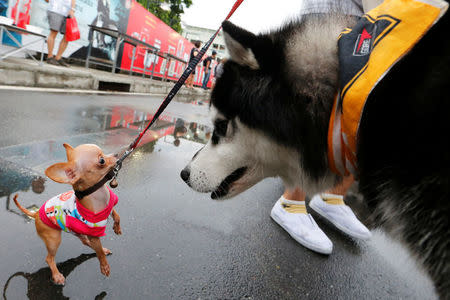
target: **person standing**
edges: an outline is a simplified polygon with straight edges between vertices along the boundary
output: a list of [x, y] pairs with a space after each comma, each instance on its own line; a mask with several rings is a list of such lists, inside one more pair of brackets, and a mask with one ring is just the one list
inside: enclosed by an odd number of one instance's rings
[[211, 88], [213, 89], [216, 83], [218, 78], [222, 75], [223, 71], [223, 67], [225, 63], [228, 60], [225, 58], [221, 58], [223, 59], [218, 58], [217, 61], [218, 62], [214, 69], [212, 82], [212, 86]]
[[[194, 46], [191, 50], [190, 54], [190, 58], [188, 64], [190, 64], [193, 59], [197, 56], [200, 50], [199, 49], [201, 45], [201, 43], [200, 41], [196, 41], [194, 44]], [[186, 81], [186, 87], [191, 88], [195, 87], [193, 86], [194, 76], [196, 72], [196, 68], [194, 68], [192, 72], [188, 77]]]
[[209, 81], [211, 73], [211, 67], [212, 61], [216, 58], [217, 52], [213, 50], [212, 53], [212, 55], [207, 57], [203, 62], [204, 70], [204, 76], [203, 81], [202, 88], [206, 90], [207, 89], [207, 85]]
[[[49, 23], [50, 31], [49, 35], [47, 39], [48, 52], [47, 63], [54, 65], [69, 67], [67, 63], [63, 61], [62, 56], [64, 52], [67, 47], [68, 43], [65, 36], [66, 26], [66, 17], [75, 18], [75, 0], [45, 0], [50, 3], [47, 12], [48, 19]], [[55, 58], [53, 51], [56, 37], [59, 32], [64, 35], [61, 41]]]

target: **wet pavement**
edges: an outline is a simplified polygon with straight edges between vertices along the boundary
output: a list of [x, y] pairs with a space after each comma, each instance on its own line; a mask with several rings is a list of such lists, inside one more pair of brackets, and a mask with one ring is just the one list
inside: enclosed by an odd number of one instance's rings
[[232, 200], [212, 201], [207, 194], [199, 194], [189, 189], [179, 177], [180, 171], [211, 134], [206, 98], [191, 104], [171, 103], [155, 126], [144, 138], [144, 144], [125, 162], [119, 177], [117, 212], [121, 215], [122, 236], [115, 236], [109, 222], [106, 236], [101, 241], [114, 253], [108, 257], [112, 275], [106, 279], [100, 272], [98, 262], [91, 250], [82, 245], [78, 239], [69, 234], [63, 234], [63, 240], [56, 257], [60, 270], [67, 278], [65, 287], [51, 285], [49, 280], [50, 272], [45, 262], [45, 246], [35, 233], [34, 224], [17, 210], [11, 198], [17, 192], [22, 205], [33, 209], [40, 207], [48, 198], [71, 188], [45, 178], [44, 171], [50, 164], [66, 159], [62, 142], [75, 146], [82, 143], [96, 143], [106, 151], [114, 151], [129, 144], [142, 126], [156, 110], [161, 100], [153, 97], [53, 94], [32, 92], [0, 91], [0, 206], [0, 241], [0, 286], [6, 299], [196, 299], [260, 299], [265, 298], [326, 299], [436, 299], [433, 287], [401, 245], [385, 236], [382, 231], [374, 231], [373, 240], [366, 242], [356, 241], [342, 234], [315, 214], [316, 221], [334, 243], [333, 253], [329, 257], [314, 253], [300, 246], [269, 217], [272, 206], [284, 189], [279, 179], [268, 179]]

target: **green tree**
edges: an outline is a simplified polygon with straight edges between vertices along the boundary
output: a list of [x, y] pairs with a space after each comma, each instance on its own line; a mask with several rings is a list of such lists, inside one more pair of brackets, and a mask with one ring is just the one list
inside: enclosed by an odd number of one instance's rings
[[[192, 3], [192, 0], [136, 0], [141, 4], [150, 12], [156, 16], [176, 31], [180, 33], [182, 32], [181, 23], [181, 16], [184, 12], [184, 8], [190, 7]], [[164, 2], [165, 4], [170, 6], [170, 10], [166, 10], [162, 8]]]

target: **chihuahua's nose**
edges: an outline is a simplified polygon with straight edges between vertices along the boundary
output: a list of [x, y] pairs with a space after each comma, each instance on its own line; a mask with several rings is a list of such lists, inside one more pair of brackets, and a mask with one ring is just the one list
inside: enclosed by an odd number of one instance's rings
[[180, 174], [180, 175], [183, 180], [183, 181], [187, 182], [189, 179], [190, 175], [190, 171], [186, 168], [182, 170]]
[[119, 153], [115, 153], [112, 155], [116, 158], [120, 157], [119, 156]]

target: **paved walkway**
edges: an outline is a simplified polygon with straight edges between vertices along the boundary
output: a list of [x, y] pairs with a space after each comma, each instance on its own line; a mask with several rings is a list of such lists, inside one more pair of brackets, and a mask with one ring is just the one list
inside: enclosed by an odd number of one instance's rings
[[[112, 223], [107, 224], [107, 237], [102, 238], [102, 243], [114, 252], [108, 258], [112, 275], [106, 279], [100, 272], [97, 258], [77, 238], [65, 233], [56, 257], [60, 270], [67, 278], [65, 287], [52, 285], [50, 281], [50, 272], [45, 261], [45, 246], [35, 232], [34, 224], [20, 214], [12, 200], [15, 193], [19, 193], [19, 199], [25, 207], [37, 208], [54, 195], [67, 191], [70, 187], [47, 179], [43, 184], [38, 180], [31, 184], [35, 175], [44, 177], [43, 172], [50, 164], [65, 160], [64, 142], [73, 146], [83, 143], [96, 143], [107, 153], [129, 144], [138, 133], [137, 129], [146, 113], [153, 114], [160, 103], [150, 96], [114, 96], [57, 94], [17, 91], [0, 91], [2, 102], [0, 113], [0, 223], [1, 258], [0, 289], [7, 299], [290, 299], [389, 299], [414, 299], [437, 300], [430, 280], [417, 265], [402, 244], [385, 236], [381, 230], [374, 231], [371, 241], [358, 241], [345, 236], [313, 212], [315, 220], [333, 242], [333, 253], [329, 256], [320, 255], [301, 246], [270, 218], [270, 210], [284, 189], [280, 179], [268, 178], [231, 200], [212, 201], [209, 194], [196, 193], [179, 178], [180, 171], [203, 145], [194, 141], [186, 134], [175, 147], [173, 134], [168, 134], [141, 147], [125, 161], [118, 178], [119, 185], [115, 191], [120, 198], [116, 208], [121, 217], [122, 235], [117, 237], [112, 231]], [[208, 106], [172, 102], [164, 113], [165, 117], [158, 126], [163, 130], [181, 118], [189, 133], [200, 131], [198, 135], [203, 136], [204, 125], [210, 126]]]

